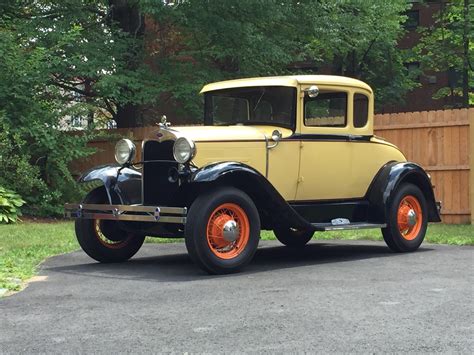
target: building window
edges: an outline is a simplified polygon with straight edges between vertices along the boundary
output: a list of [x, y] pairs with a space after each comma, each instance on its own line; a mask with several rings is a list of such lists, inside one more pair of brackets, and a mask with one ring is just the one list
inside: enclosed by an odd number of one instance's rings
[[404, 24], [405, 29], [410, 31], [414, 30], [418, 27], [420, 22], [419, 15], [419, 10], [410, 10], [405, 13], [405, 16], [406, 14], [407, 18]]
[[421, 78], [420, 77], [420, 63], [418, 62], [412, 62], [408, 63], [405, 63], [405, 66], [408, 72], [409, 77], [413, 79], [414, 80], [419, 82]]

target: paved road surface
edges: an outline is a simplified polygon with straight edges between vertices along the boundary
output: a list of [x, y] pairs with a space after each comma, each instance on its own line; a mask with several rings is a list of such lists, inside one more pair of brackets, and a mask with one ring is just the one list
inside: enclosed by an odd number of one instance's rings
[[473, 304], [474, 248], [426, 245], [418, 252], [410, 254], [393, 254], [379, 242], [313, 242], [298, 253], [273, 242], [262, 242], [253, 264], [243, 273], [227, 276], [209, 276], [201, 272], [189, 261], [183, 244], [146, 244], [134, 259], [125, 264], [103, 265], [95, 263], [81, 252], [54, 257], [44, 264], [40, 275], [47, 275], [47, 280], [33, 283], [23, 292], [0, 300], [0, 353], [37, 352], [102, 352], [106, 353], [141, 352], [286, 352], [290, 351], [327, 352], [473, 352]]

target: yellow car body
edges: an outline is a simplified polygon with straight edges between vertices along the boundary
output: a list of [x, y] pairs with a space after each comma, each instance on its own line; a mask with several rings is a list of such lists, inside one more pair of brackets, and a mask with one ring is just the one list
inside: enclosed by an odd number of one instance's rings
[[[242, 162], [254, 168], [266, 177], [287, 201], [299, 200], [338, 199], [363, 197], [375, 175], [382, 166], [391, 161], [403, 162], [407, 160], [397, 147], [381, 138], [373, 136], [373, 111], [374, 99], [372, 89], [360, 80], [336, 76], [327, 76], [304, 75], [298, 76], [242, 79], [226, 81], [207, 85], [201, 90], [201, 94], [212, 91], [253, 86], [284, 86], [293, 87], [297, 90], [296, 131], [271, 125], [211, 127], [205, 126], [170, 127], [196, 142], [197, 153], [193, 161], [197, 167], [201, 167], [215, 162], [226, 161]], [[309, 127], [304, 125], [303, 110], [304, 90], [313, 85], [318, 85], [320, 91], [340, 91], [348, 94], [347, 122], [346, 127]], [[351, 97], [357, 93], [365, 94], [369, 100], [368, 118], [366, 126], [356, 129], [353, 124], [353, 110]], [[266, 154], [266, 140], [271, 140], [272, 133], [276, 128], [282, 132], [282, 140]], [[339, 140], [340, 136], [368, 136], [371, 140]], [[317, 140], [305, 138], [304, 135], [320, 135], [328, 138]], [[301, 139], [287, 139], [294, 135], [301, 135]]]

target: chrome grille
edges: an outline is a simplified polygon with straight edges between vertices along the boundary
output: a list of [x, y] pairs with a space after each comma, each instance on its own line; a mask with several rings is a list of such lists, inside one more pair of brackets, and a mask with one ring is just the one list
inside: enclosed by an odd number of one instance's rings
[[143, 158], [144, 162], [143, 171], [143, 179], [142, 183], [143, 189], [143, 205], [156, 205], [171, 206], [173, 203], [173, 197], [178, 187], [178, 182], [169, 182], [169, 173], [170, 169], [178, 167], [178, 163], [173, 159], [173, 147], [174, 141], [169, 140], [161, 142], [151, 140], [145, 142], [143, 148]]

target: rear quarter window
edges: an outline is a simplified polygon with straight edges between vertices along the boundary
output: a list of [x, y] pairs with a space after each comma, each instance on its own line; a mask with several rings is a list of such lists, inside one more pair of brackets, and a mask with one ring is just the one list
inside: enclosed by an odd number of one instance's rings
[[365, 127], [368, 121], [369, 104], [369, 100], [367, 96], [363, 94], [356, 93], [354, 96], [354, 116], [353, 120], [355, 128], [360, 128]]

